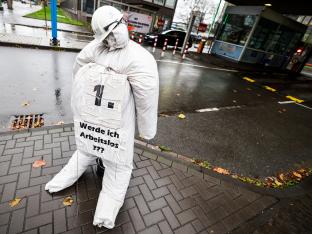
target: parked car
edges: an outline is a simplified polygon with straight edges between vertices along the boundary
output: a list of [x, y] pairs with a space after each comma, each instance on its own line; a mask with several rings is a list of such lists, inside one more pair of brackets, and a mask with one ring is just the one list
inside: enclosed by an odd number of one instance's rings
[[[144, 43], [152, 45], [154, 44], [154, 42], [156, 35], [158, 38], [156, 47], [162, 47], [166, 38], [168, 39], [168, 41], [167, 45], [172, 46], [174, 46], [177, 38], [179, 38], [178, 47], [182, 47], [186, 34], [186, 32], [185, 31], [177, 30], [169, 29], [171, 30], [167, 30], [160, 33], [147, 33], [144, 38]], [[192, 47], [192, 43], [193, 41], [191, 37], [189, 39], [189, 47]]]

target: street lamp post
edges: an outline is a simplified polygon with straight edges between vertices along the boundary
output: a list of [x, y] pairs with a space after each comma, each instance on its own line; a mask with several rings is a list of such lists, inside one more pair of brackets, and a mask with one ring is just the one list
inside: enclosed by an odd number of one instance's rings
[[192, 29], [195, 19], [198, 14], [198, 12], [193, 12], [192, 10], [191, 14], [190, 19], [188, 23], [187, 33], [186, 34], [183, 45], [181, 51], [181, 53], [183, 53], [189, 40], [190, 34], [191, 36]]
[[51, 45], [55, 46], [59, 46], [59, 40], [57, 38], [57, 0], [51, 0], [51, 7], [50, 5], [51, 11], [51, 18], [52, 34], [52, 38], [50, 42]]

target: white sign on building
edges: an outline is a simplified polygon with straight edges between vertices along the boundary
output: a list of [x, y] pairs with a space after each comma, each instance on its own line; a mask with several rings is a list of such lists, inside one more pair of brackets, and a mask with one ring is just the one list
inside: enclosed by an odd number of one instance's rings
[[128, 27], [133, 31], [140, 33], [148, 33], [152, 22], [152, 16], [134, 12], [128, 12]]

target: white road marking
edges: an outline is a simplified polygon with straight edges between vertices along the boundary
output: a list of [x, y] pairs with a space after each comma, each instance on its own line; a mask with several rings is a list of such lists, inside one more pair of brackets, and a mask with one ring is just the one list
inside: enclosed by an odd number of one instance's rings
[[163, 62], [167, 63], [178, 64], [190, 66], [202, 68], [214, 70], [224, 71], [233, 72], [239, 72], [236, 70], [232, 69], [228, 69], [220, 68], [210, 67], [199, 65], [192, 64], [186, 63], [177, 62], [168, 60], [155, 60], [158, 62]]
[[312, 108], [305, 105], [298, 103], [294, 103], [305, 108], [312, 110]]
[[244, 106], [227, 106], [229, 107], [225, 107], [215, 108], [217, 107], [213, 108], [209, 108], [201, 109], [196, 110], [196, 112], [207, 112], [218, 111], [222, 110], [237, 109], [242, 107]]
[[280, 101], [277, 103], [282, 104], [295, 104], [308, 109], [312, 110], [312, 108], [308, 106], [304, 105], [300, 103], [296, 103], [295, 101]]
[[195, 111], [198, 112], [207, 112], [214, 111], [218, 111], [221, 109], [217, 108], [204, 108], [206, 109], [200, 109]]
[[287, 104], [296, 103], [293, 101], [280, 101], [277, 103], [282, 104]]

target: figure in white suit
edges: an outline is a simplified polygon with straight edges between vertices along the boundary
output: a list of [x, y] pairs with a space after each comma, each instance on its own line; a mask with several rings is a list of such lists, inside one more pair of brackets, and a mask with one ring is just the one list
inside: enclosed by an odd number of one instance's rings
[[74, 77], [71, 102], [74, 116], [75, 134], [77, 149], [64, 168], [50, 181], [46, 185], [45, 189], [52, 193], [66, 188], [74, 184], [87, 168], [98, 156], [102, 159], [105, 169], [102, 185], [94, 217], [93, 224], [101, 227], [114, 228], [116, 216], [123, 204], [133, 167], [133, 155], [135, 123], [136, 118], [140, 137], [148, 140], [155, 136], [157, 127], [157, 112], [158, 106], [159, 84], [157, 65], [152, 55], [142, 47], [129, 39], [128, 31], [121, 12], [110, 6], [104, 6], [99, 8], [94, 12], [91, 24], [96, 38], [86, 46], [77, 56], [74, 68]]

